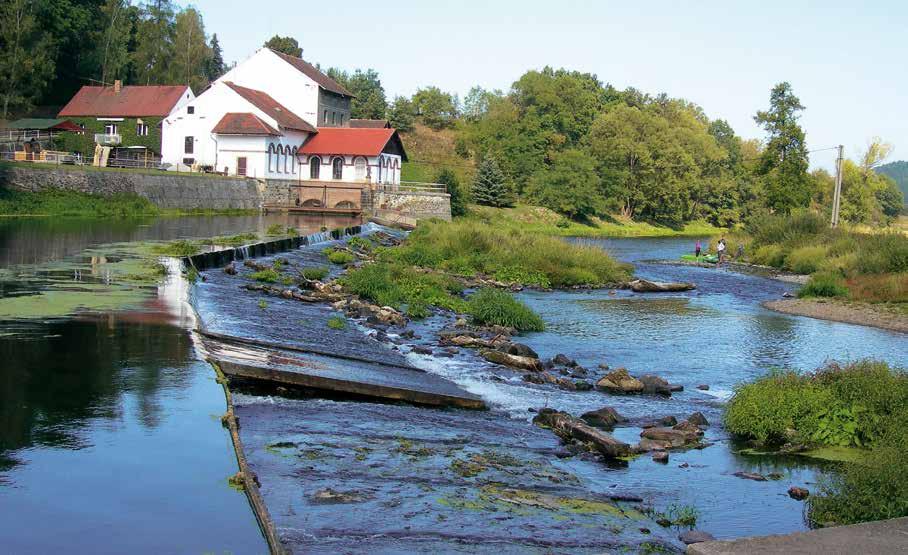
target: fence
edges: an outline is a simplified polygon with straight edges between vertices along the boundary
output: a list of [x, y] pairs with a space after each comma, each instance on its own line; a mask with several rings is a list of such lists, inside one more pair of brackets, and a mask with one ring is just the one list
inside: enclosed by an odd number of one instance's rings
[[60, 135], [61, 131], [32, 130], [10, 129], [0, 129], [0, 142], [27, 142], [33, 140], [42, 141], [52, 139]]
[[76, 153], [43, 150], [39, 152], [33, 153], [22, 151], [0, 152], [0, 160], [23, 162], [29, 162], [55, 164], [83, 165], [82, 154]]
[[375, 190], [382, 192], [413, 192], [436, 193], [446, 193], [447, 189], [445, 184], [402, 181], [398, 184], [379, 184]]

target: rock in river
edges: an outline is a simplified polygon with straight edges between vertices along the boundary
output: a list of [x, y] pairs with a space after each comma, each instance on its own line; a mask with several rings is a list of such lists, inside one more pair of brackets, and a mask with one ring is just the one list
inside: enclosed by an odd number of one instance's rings
[[538, 358], [527, 357], [509, 354], [501, 351], [489, 349], [482, 349], [479, 354], [488, 361], [518, 369], [534, 371], [543, 371], [542, 365]]
[[788, 495], [792, 498], [796, 500], [802, 500], [806, 499], [809, 495], [809, 489], [793, 486], [788, 489]]
[[715, 540], [714, 536], [706, 532], [697, 530], [688, 530], [690, 531], [685, 531], [679, 534], [679, 539], [684, 543], [688, 545], [698, 543]]
[[550, 429], [564, 441], [578, 441], [590, 445], [601, 454], [610, 458], [615, 458], [629, 455], [632, 451], [631, 446], [614, 438], [609, 434], [596, 429], [566, 413], [547, 408], [541, 410], [533, 420], [536, 425]]
[[581, 419], [592, 426], [609, 430], [613, 429], [616, 423], [625, 422], [627, 419], [623, 417], [612, 407], [604, 407], [599, 409], [587, 412], [581, 415]]
[[642, 392], [646, 394], [657, 394], [667, 396], [671, 396], [672, 391], [678, 390], [678, 386], [674, 386], [662, 378], [651, 374], [647, 374], [640, 377], [639, 380], [643, 384], [643, 388]]
[[538, 359], [539, 357], [537, 353], [529, 346], [518, 342], [508, 342], [501, 345], [498, 349], [509, 354], [524, 357], [534, 358]]
[[703, 433], [700, 429], [685, 421], [673, 427], [657, 427], [647, 428], [642, 431], [640, 435], [643, 438], [640, 443], [640, 448], [648, 450], [680, 448], [697, 445]]
[[639, 279], [629, 282], [628, 286], [635, 292], [676, 292], [693, 290], [697, 287], [692, 283], [672, 282], [658, 282]]
[[766, 477], [758, 473], [741, 471], [733, 473], [733, 475], [740, 478], [752, 480], [757, 481], [767, 481]]
[[641, 381], [629, 375], [628, 371], [624, 368], [619, 368], [600, 379], [596, 384], [597, 389], [603, 390], [612, 393], [639, 393], [643, 391], [644, 385]]
[[701, 412], [698, 411], [693, 413], [688, 417], [687, 421], [694, 425], [702, 428], [709, 427], [709, 422]]

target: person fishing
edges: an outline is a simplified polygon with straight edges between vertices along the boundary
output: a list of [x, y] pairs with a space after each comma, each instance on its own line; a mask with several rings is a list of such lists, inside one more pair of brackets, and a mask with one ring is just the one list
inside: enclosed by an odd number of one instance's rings
[[726, 243], [724, 237], [719, 240], [717, 247], [717, 254], [718, 258], [716, 263], [717, 267], [722, 263], [723, 256], [726, 249]]
[[698, 259], [700, 257], [702, 249], [701, 241], [699, 239], [696, 241], [695, 248], [695, 255]]

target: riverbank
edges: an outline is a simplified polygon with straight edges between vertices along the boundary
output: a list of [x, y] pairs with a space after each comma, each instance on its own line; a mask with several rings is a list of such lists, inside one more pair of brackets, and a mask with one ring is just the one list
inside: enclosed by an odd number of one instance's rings
[[680, 228], [665, 227], [614, 216], [607, 219], [593, 217], [586, 224], [570, 220], [549, 209], [537, 206], [519, 205], [513, 208], [495, 208], [471, 204], [468, 215], [462, 219], [482, 222], [506, 229], [517, 229], [523, 231], [563, 237], [614, 238], [649, 237], [707, 237], [717, 235], [725, 231], [704, 222], [691, 222]]
[[768, 309], [781, 313], [872, 327], [905, 333], [908, 333], [908, 314], [902, 309], [883, 305], [843, 301], [834, 299], [808, 298], [799, 299], [784, 299], [765, 302], [761, 305]]

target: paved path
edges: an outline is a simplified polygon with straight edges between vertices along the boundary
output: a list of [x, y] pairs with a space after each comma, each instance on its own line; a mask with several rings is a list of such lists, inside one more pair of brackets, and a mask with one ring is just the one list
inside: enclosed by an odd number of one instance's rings
[[688, 555], [744, 554], [749, 555], [783, 553], [789, 555], [805, 555], [809, 554], [834, 555], [856, 554], [865, 555], [908, 553], [908, 517], [847, 526], [828, 528], [785, 535], [745, 538], [729, 541], [713, 541], [695, 544], [688, 547], [687, 551]]

